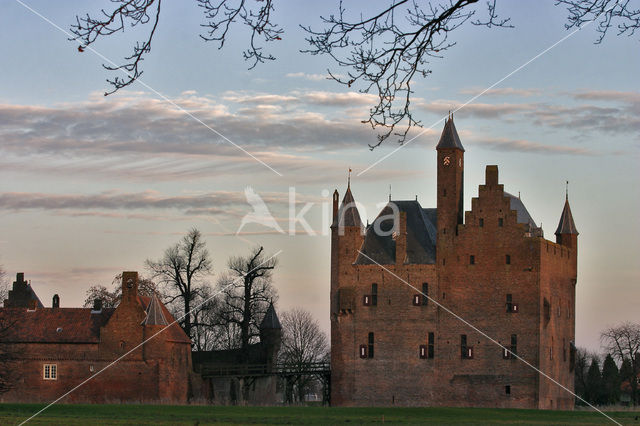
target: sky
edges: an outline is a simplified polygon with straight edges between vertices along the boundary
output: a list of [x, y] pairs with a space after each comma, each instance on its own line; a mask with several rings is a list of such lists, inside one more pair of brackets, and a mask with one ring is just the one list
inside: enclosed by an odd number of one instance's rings
[[[353, 169], [351, 185], [363, 219], [373, 220], [391, 191], [393, 199], [418, 199], [424, 207], [435, 207], [436, 146], [446, 113], [459, 107], [497, 82], [501, 82], [455, 113], [455, 123], [465, 149], [465, 207], [468, 211], [487, 164], [497, 164], [506, 191], [520, 196], [534, 219], [551, 241], [563, 207], [567, 179], [572, 213], [580, 234], [576, 307], [576, 345], [599, 350], [599, 333], [610, 324], [640, 320], [637, 307], [640, 300], [639, 225], [640, 83], [639, 37], [616, 36], [612, 31], [601, 44], [595, 44], [598, 34], [588, 26], [570, 36], [565, 26], [567, 12], [550, 1], [499, 2], [498, 14], [511, 18], [512, 30], [465, 25], [450, 35], [457, 44], [430, 63], [431, 74], [414, 82], [413, 114], [425, 124], [411, 143], [400, 148], [392, 139], [371, 152], [376, 133], [363, 123], [375, 97], [327, 80], [327, 71], [346, 73], [325, 57], [301, 53], [307, 46], [300, 24], [320, 27], [319, 16], [336, 12], [337, 2], [290, 2], [278, 4], [274, 17], [286, 32], [268, 49], [278, 59], [249, 70], [241, 55], [249, 34], [233, 29], [223, 50], [199, 38], [202, 11], [193, 2], [166, 0], [151, 53], [144, 59], [142, 82], [105, 98], [110, 73], [101, 66], [106, 60], [121, 61], [145, 28], [131, 28], [93, 45], [95, 51], [80, 52], [66, 34], [76, 15], [99, 10], [100, 2], [4, 0], [0, 24], [0, 263], [11, 277], [22, 271], [47, 307], [56, 292], [63, 306], [80, 306], [90, 285], [110, 285], [114, 276], [125, 269], [145, 273], [144, 260], [157, 258], [194, 226], [202, 231], [214, 261], [214, 274], [207, 278], [213, 286], [230, 256], [246, 254], [258, 244], [277, 257], [280, 265], [274, 277], [280, 312], [299, 306], [312, 312], [326, 332], [329, 328], [330, 245], [326, 215], [334, 188], [344, 194], [349, 167]], [[238, 233], [243, 217], [252, 211], [244, 193], [258, 193], [285, 233], [251, 222]], [[299, 223], [289, 232], [290, 196], [295, 193], [295, 215], [303, 213], [309, 229]], [[375, 7], [368, 2], [349, 2], [349, 12]]]

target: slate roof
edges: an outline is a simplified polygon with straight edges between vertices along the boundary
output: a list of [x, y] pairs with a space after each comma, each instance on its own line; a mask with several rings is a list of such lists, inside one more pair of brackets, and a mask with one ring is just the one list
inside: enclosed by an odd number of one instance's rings
[[422, 208], [418, 201], [412, 200], [408, 201], [390, 201], [382, 210], [372, 224], [367, 227], [361, 253], [354, 263], [359, 265], [376, 264], [395, 264], [396, 242], [391, 232], [393, 225], [393, 204], [397, 207], [398, 211], [406, 213], [407, 253], [406, 262], [412, 264], [434, 264], [436, 260], [437, 211], [433, 208], [426, 209]]
[[[348, 186], [339, 209], [338, 214], [338, 219], [340, 226], [357, 226], [362, 227], [362, 222], [351, 191], [350, 186]], [[339, 224], [333, 223], [334, 226]]]
[[14, 343], [98, 343], [100, 339], [100, 327], [104, 326], [114, 312], [115, 308], [105, 308], [99, 313], [91, 313], [91, 308], [39, 308], [31, 312], [25, 308], [2, 308], [0, 312], [0, 320], [11, 325], [1, 337], [2, 342]]
[[272, 302], [270, 304], [260, 325], [260, 329], [281, 329], [282, 327], [279, 320]]
[[435, 149], [448, 148], [456, 148], [465, 151], [462, 145], [453, 121], [453, 117], [452, 116], [445, 121], [445, 125], [441, 134], [440, 139]]
[[528, 232], [532, 233], [536, 235], [542, 236], [542, 229], [538, 227], [528, 211], [520, 198], [513, 195], [505, 191], [504, 194], [505, 196], [510, 197], [510, 209], [517, 211], [517, 223], [525, 224], [528, 225]]
[[[171, 313], [168, 310], [164, 304], [157, 300], [158, 305], [161, 307], [161, 311], [167, 324], [173, 324], [162, 332], [161, 336], [167, 341], [191, 344], [191, 341], [177, 322], [174, 323], [175, 319]], [[138, 299], [146, 313], [148, 313], [152, 298], [145, 296], [138, 296]]]
[[556, 235], [563, 234], [573, 234], [577, 235], [579, 234], [576, 228], [572, 215], [568, 200], [566, 197], [565, 203], [557, 229], [555, 233]]
[[[39, 308], [33, 311], [22, 308], [1, 308], [0, 313], [0, 323], [11, 325], [0, 337], [1, 341], [7, 343], [100, 343], [100, 328], [106, 325], [116, 308], [103, 308], [100, 312], [92, 311], [92, 308]], [[163, 337], [168, 341], [187, 343], [192, 343], [177, 323], [163, 332]], [[158, 300], [158, 306], [151, 309], [159, 308], [167, 324], [172, 323], [174, 319], [165, 306]], [[142, 296], [138, 296], [138, 301], [147, 313], [152, 298]]]
[[156, 294], [154, 293], [150, 300], [150, 301], [146, 310], [147, 314], [145, 318], [142, 322], [143, 325], [167, 325], [168, 323], [163, 313], [162, 306]]

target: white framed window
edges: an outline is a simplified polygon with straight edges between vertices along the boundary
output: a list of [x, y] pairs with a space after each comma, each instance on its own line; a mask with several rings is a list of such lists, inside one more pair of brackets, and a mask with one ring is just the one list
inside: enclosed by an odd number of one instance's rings
[[43, 379], [46, 380], [57, 380], [57, 364], [44, 364], [43, 367]]

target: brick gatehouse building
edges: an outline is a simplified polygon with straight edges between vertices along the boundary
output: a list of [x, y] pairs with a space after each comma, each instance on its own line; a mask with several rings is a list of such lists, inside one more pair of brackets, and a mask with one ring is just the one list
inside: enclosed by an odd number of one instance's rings
[[[577, 233], [567, 198], [556, 233], [556, 242], [547, 241], [520, 199], [505, 192], [498, 180], [498, 166], [486, 166], [486, 182], [479, 186], [478, 197], [472, 199], [471, 211], [463, 211], [464, 150], [451, 117], [446, 122], [437, 147], [437, 208], [423, 208], [417, 200], [389, 202], [371, 225], [363, 226], [349, 184], [340, 206], [337, 190], [333, 196], [333, 218], [331, 246], [331, 401], [333, 405], [421, 405], [572, 409], [575, 401], [571, 394], [510, 354], [510, 350], [572, 391], [574, 387], [573, 378], [575, 291], [577, 272]], [[509, 349], [504, 350], [444, 309], [450, 310]]]
[[[122, 272], [122, 299], [117, 308], [102, 308], [99, 302], [92, 308], [61, 308], [59, 296], [54, 295], [51, 308], [44, 307], [22, 273], [18, 275], [0, 313], [2, 351], [11, 358], [9, 362], [15, 381], [8, 392], [0, 395], [0, 401], [37, 402], [50, 402], [61, 396], [173, 322], [174, 318], [156, 296], [146, 297], [138, 294], [138, 272]], [[191, 378], [191, 341], [177, 323], [173, 325], [107, 369], [67, 397], [61, 402], [187, 402]]]

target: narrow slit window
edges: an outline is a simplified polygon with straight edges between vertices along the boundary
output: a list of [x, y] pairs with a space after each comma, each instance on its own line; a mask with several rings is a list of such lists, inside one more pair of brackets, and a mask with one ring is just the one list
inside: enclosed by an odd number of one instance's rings
[[373, 283], [371, 286], [371, 305], [376, 307], [377, 303], [378, 287], [377, 283]]
[[369, 332], [368, 337], [368, 350], [367, 357], [369, 358], [373, 358], [374, 356], [374, 334], [373, 332]]
[[517, 336], [516, 334], [512, 334], [511, 337], [511, 346], [510, 344], [511, 357], [513, 357], [515, 355], [517, 355]]
[[435, 342], [434, 333], [429, 331], [428, 336], [428, 341], [427, 356], [429, 359], [433, 359], [434, 357]]
[[483, 227], [484, 225], [484, 220], [483, 218], [479, 218], [479, 223], [478, 221], [479, 227]]
[[429, 300], [427, 296], [428, 296], [428, 283], [423, 283], [422, 286], [422, 296], [421, 301], [422, 305], [428, 305]]
[[511, 257], [508, 253], [505, 258], [505, 261], [507, 265], [510, 265], [511, 263]]
[[469, 263], [472, 265], [476, 264], [475, 263], [475, 257], [474, 255], [470, 255], [469, 259]]
[[499, 218], [498, 221], [498, 225], [499, 227], [503, 227], [504, 222], [503, 218]]

